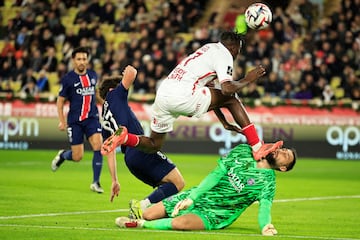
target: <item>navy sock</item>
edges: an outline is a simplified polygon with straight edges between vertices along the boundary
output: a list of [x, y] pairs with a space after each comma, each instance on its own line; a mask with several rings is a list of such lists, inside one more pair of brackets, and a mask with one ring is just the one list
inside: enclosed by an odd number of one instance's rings
[[177, 193], [178, 193], [178, 191], [176, 187], [173, 183], [166, 183], [161, 185], [160, 185], [156, 190], [151, 193], [148, 197], [151, 203], [156, 203], [168, 197]]
[[61, 159], [66, 160], [72, 160], [72, 152], [71, 150], [67, 150], [63, 152], [60, 156]]
[[101, 172], [102, 168], [103, 157], [102, 156], [100, 151], [94, 151], [93, 160], [92, 159], [93, 175], [93, 182], [99, 182]]
[[56, 165], [59, 166], [66, 160], [68, 160], [72, 161], [72, 152], [71, 150], [67, 150], [60, 154], [60, 159]]

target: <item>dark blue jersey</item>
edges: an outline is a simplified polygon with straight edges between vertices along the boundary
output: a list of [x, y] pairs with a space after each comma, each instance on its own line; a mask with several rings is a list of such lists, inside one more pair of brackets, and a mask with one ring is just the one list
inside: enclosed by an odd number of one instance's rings
[[88, 118], [92, 118], [93, 117], [98, 118], [98, 110], [96, 104], [96, 91], [97, 75], [95, 71], [91, 70], [87, 70], [86, 74], [82, 75], [78, 75], [75, 71], [71, 71], [64, 76], [61, 80], [61, 88], [59, 92], [59, 96], [66, 98], [70, 102], [70, 106], [68, 116], [68, 125], [77, 121], [82, 121]]
[[128, 104], [128, 90], [125, 89], [121, 83], [116, 87], [116, 88], [108, 92], [103, 106], [102, 112], [103, 138], [106, 139], [120, 127], [118, 126], [123, 126], [127, 127], [129, 133], [132, 133], [138, 135], [143, 135], [144, 133], [143, 129], [140, 123], [131, 109]]
[[[102, 110], [102, 127], [103, 139], [107, 138], [117, 130], [121, 126], [127, 127], [129, 133], [140, 135], [144, 134], [143, 128], [128, 104], [128, 92], [121, 83], [116, 88], [108, 92]], [[122, 145], [121, 147], [124, 154], [125, 163], [132, 174], [145, 183], [153, 187], [157, 187], [162, 182], [160, 181], [176, 167], [164, 154], [159, 151], [156, 153], [145, 153], [133, 147], [129, 147]]]

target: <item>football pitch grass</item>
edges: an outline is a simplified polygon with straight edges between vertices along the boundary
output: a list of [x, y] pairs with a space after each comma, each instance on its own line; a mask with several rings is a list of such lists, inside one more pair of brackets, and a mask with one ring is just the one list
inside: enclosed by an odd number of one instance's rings
[[[115, 217], [128, 215], [128, 203], [131, 198], [141, 199], [151, 192], [152, 188], [144, 184], [131, 175], [124, 164], [122, 155], [118, 153], [118, 174], [121, 186], [120, 194], [113, 203], [109, 202], [111, 181], [105, 159], [101, 179], [105, 194], [92, 193], [89, 188], [92, 179], [91, 160], [91, 152], [86, 152], [84, 159], [79, 163], [66, 162], [55, 174], [50, 169], [50, 162], [57, 152], [48, 150], [40, 151], [30, 151], [0, 151], [0, 240], [29, 239], [47, 239], [55, 240], [72, 239], [76, 240], [93, 239], [174, 239], [178, 240], [187, 239], [262, 239], [257, 221], [258, 204], [254, 204], [244, 212], [236, 222], [226, 229], [215, 231], [166, 231], [142, 229], [120, 229], [114, 223]], [[326, 159], [307, 159], [299, 157], [297, 164], [291, 172], [277, 174], [277, 190], [272, 210], [272, 221], [279, 233], [275, 238], [288, 239], [360, 239], [360, 161], [346, 161]], [[186, 188], [198, 184], [206, 174], [216, 166], [217, 155], [189, 155], [167, 154], [177, 164], [186, 181]]]

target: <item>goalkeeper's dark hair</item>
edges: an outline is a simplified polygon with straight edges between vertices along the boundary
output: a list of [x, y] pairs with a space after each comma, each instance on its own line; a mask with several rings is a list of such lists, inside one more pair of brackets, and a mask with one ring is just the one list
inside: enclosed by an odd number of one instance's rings
[[117, 87], [121, 80], [122, 80], [122, 76], [113, 76], [109, 77], [106, 77], [103, 79], [101, 84], [99, 88], [99, 93], [101, 98], [105, 100], [106, 98], [106, 96], [110, 89], [113, 88]]
[[289, 149], [292, 151], [293, 155], [293, 161], [291, 163], [290, 162], [288, 166], [286, 166], [287, 170], [288, 171], [292, 169], [293, 169], [294, 165], [295, 167], [297, 157], [297, 153], [295, 149], [293, 148]]

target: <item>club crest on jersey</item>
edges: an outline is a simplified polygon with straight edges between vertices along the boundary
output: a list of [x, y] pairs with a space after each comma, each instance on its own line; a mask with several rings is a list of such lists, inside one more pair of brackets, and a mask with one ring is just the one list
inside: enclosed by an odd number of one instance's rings
[[76, 93], [83, 96], [92, 95], [96, 94], [95, 93], [95, 87], [93, 86], [89, 86], [91, 87], [85, 87], [76, 89]]
[[247, 180], [247, 184], [250, 185], [254, 185], [255, 183], [255, 179], [253, 178], [251, 178]]
[[95, 85], [96, 83], [96, 79], [92, 78], [91, 77], [91, 81], [90, 79], [92, 85]]
[[230, 66], [228, 66], [227, 69], [227, 74], [232, 76], [233, 70], [234, 69]]

